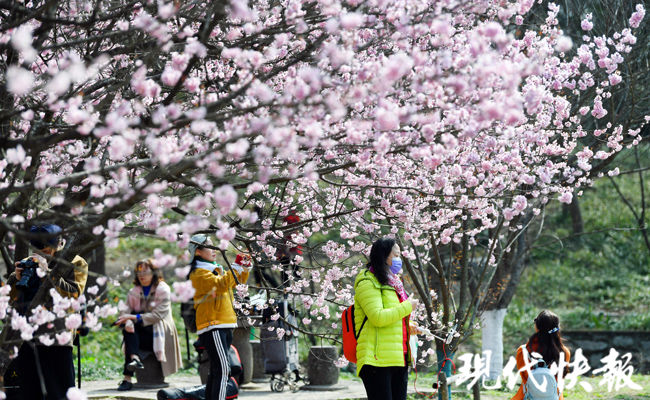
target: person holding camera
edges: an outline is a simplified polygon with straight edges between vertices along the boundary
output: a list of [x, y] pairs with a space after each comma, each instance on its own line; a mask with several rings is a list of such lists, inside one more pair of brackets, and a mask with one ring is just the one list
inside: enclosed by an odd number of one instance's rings
[[174, 373], [182, 367], [180, 346], [176, 327], [172, 316], [170, 287], [164, 281], [159, 269], [154, 266], [152, 260], [141, 260], [136, 263], [134, 286], [129, 292], [127, 298], [128, 312], [119, 317], [115, 324], [123, 327], [123, 332], [125, 352], [124, 378], [117, 390], [124, 391], [132, 389], [132, 377], [136, 369], [143, 369], [143, 352], [147, 351], [152, 352], [161, 364], [163, 375], [167, 376]]
[[210, 361], [210, 368], [206, 388], [206, 400], [224, 400], [226, 395], [226, 389], [229, 373], [229, 365], [227, 356], [233, 337], [233, 330], [237, 325], [237, 318], [233, 306], [233, 288], [239, 283], [244, 284], [248, 279], [251, 263], [250, 256], [239, 254], [231, 269], [227, 269], [216, 263], [216, 250], [205, 246], [212, 246], [212, 242], [206, 235], [198, 234], [191, 237], [188, 248], [191, 258], [189, 278], [195, 290], [194, 299], [194, 307], [196, 311], [196, 326], [200, 342], [205, 348]]
[[[75, 268], [67, 269], [55, 268], [57, 263], [57, 253], [65, 247], [65, 240], [61, 237], [62, 227], [52, 224], [31, 226], [30, 232], [33, 238], [30, 243], [38, 252], [16, 263], [15, 270], [9, 277], [7, 283], [12, 288], [10, 294], [12, 305], [20, 314], [29, 317], [32, 311], [40, 306], [52, 310], [54, 300], [49, 293], [39, 304], [32, 304], [41, 284], [46, 279], [50, 281], [60, 296], [71, 298], [77, 298], [83, 294], [88, 276], [88, 263], [77, 254], [71, 262]], [[65, 328], [65, 318], [58, 318], [51, 322], [40, 326], [34, 334], [35, 340], [23, 342], [16, 360], [16, 370], [22, 398], [32, 400], [58, 400], [65, 399], [67, 390], [75, 385], [72, 348], [75, 331]], [[53, 343], [48, 346], [41, 344], [49, 341]]]

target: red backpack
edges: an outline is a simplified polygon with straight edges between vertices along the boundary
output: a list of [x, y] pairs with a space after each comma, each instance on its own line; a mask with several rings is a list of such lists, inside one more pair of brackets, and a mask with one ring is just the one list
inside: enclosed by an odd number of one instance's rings
[[343, 351], [344, 355], [347, 360], [353, 363], [357, 362], [356, 350], [357, 346], [357, 341], [364, 326], [368, 318], [365, 316], [358, 333], [356, 331], [354, 315], [354, 305], [352, 305], [345, 309], [342, 314], [342, 327], [343, 335], [342, 333]]

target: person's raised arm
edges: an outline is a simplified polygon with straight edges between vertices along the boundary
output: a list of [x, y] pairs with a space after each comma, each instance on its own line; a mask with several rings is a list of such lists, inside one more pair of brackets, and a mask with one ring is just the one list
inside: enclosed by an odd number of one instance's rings
[[228, 269], [224, 275], [217, 275], [207, 270], [198, 268], [190, 274], [190, 279], [195, 290], [202, 293], [207, 293], [211, 292], [219, 294], [227, 293], [236, 283], [233, 273]]
[[369, 321], [376, 327], [383, 327], [395, 322], [409, 315], [413, 309], [413, 305], [411, 301], [405, 301], [391, 308], [384, 308], [381, 291], [369, 280], [363, 280], [357, 284], [355, 297], [359, 305], [367, 316]]

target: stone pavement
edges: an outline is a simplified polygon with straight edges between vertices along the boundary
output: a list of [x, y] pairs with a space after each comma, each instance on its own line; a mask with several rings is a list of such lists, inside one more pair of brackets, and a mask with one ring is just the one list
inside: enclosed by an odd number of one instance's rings
[[[366, 399], [365, 392], [361, 381], [339, 379], [338, 384], [328, 390], [300, 390], [294, 393], [287, 389], [280, 393], [272, 392], [268, 382], [262, 383], [251, 383], [241, 386], [238, 398], [245, 399], [286, 400], [328, 400], [351, 399]], [[88, 399], [142, 400], [156, 399], [157, 389], [136, 389], [124, 392], [117, 392], [118, 379], [109, 381], [92, 381], [82, 382], [82, 388], [88, 395]], [[187, 376], [171, 376], [166, 379], [171, 387], [186, 387], [200, 385], [199, 377]], [[423, 392], [432, 393], [432, 388], [422, 388], [418, 386], [418, 390]], [[409, 383], [409, 393], [414, 392], [413, 385]]]

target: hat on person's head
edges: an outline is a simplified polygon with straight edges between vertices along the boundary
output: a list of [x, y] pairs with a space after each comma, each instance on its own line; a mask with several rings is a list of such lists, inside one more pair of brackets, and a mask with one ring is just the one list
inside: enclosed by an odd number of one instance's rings
[[60, 235], [63, 229], [59, 226], [54, 224], [45, 224], [41, 225], [35, 225], [30, 228], [30, 233], [34, 234], [38, 234], [57, 235], [46, 238], [34, 238], [30, 240], [31, 245], [40, 250], [49, 247], [59, 250], [58, 248], [60, 243]]
[[190, 254], [190, 262], [194, 260], [195, 254], [197, 249], [207, 241], [208, 236], [204, 234], [195, 234], [190, 238], [190, 242], [188, 246], [188, 250]]

